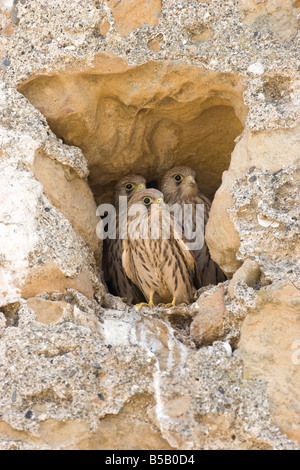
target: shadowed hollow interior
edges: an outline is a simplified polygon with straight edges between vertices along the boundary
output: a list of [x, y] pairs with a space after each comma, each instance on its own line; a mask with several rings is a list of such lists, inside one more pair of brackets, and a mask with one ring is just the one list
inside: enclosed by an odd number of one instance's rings
[[[244, 84], [238, 75], [230, 73], [220, 73], [197, 68], [183, 63], [151, 62], [138, 66], [131, 67], [121, 58], [103, 53], [96, 56], [93, 65], [86, 62], [53, 73], [33, 76], [19, 86], [19, 91], [26, 96], [33, 105], [43, 113], [51, 129], [65, 144], [78, 146], [86, 157], [89, 169], [89, 184], [93, 192], [96, 204], [113, 202], [113, 193], [116, 182], [126, 174], [135, 173], [143, 175], [149, 184], [156, 187], [167, 170], [174, 166], [185, 165], [192, 167], [196, 172], [200, 189], [211, 200], [221, 183], [223, 171], [228, 168], [236, 137], [241, 134], [246, 119], [247, 109], [243, 101]], [[35, 168], [37, 177], [44, 173]], [[45, 166], [45, 158], [40, 163]]]
[[166, 170], [175, 165], [189, 165], [196, 170], [201, 190], [211, 199], [221, 182], [222, 173], [229, 166], [235, 138], [242, 132], [247, 111], [243, 101], [244, 84], [236, 74], [214, 72], [181, 63], [151, 62], [138, 66], [130, 67], [123, 59], [107, 54], [98, 54], [92, 67], [85, 63], [46, 75], [41, 74], [30, 78], [19, 86], [19, 90], [44, 114], [52, 131], [67, 144], [80, 147], [87, 159], [90, 172], [89, 182], [97, 204], [110, 201], [116, 181], [128, 173], [139, 173], [146, 177], [147, 181], [158, 182]]

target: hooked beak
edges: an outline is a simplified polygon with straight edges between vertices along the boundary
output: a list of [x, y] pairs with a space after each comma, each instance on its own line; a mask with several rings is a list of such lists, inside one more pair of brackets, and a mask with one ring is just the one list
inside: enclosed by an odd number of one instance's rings
[[189, 176], [186, 178], [186, 182], [191, 185], [195, 185], [196, 183], [195, 178], [193, 176]]
[[158, 198], [156, 201], [156, 202], [159, 206], [161, 208], [165, 208], [166, 206], [165, 202], [164, 202], [163, 198]]

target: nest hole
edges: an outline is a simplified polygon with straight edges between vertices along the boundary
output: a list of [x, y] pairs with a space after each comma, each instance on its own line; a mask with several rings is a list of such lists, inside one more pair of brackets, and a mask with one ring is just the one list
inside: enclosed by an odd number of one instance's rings
[[37, 108], [44, 114], [51, 129], [65, 144], [79, 146], [87, 160], [90, 171], [88, 181], [97, 205], [112, 202], [115, 184], [123, 176], [130, 173], [138, 173], [146, 178], [149, 186], [157, 188], [164, 173], [173, 166], [186, 165], [194, 168], [202, 192], [211, 200], [221, 183], [223, 172], [228, 169], [236, 138], [242, 133], [247, 113], [243, 98], [245, 87], [242, 78], [236, 74], [215, 72], [185, 64], [154, 61], [138, 66], [130, 67], [123, 59], [103, 54], [98, 56], [97, 64], [91, 67], [86, 63], [55, 72], [31, 77], [19, 86], [19, 90]]

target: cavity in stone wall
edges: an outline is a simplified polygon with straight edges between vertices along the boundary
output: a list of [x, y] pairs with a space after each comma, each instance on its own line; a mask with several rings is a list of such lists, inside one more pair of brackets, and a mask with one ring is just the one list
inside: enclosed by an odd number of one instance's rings
[[163, 176], [170, 168], [178, 166], [189, 166], [196, 172], [197, 180], [201, 192], [211, 201], [221, 183], [222, 173], [229, 167], [231, 154], [235, 145], [235, 140], [242, 132], [247, 111], [243, 101], [244, 84], [235, 73], [218, 73], [182, 64], [173, 63], [149, 62], [140, 66], [130, 67], [123, 59], [99, 54], [97, 65], [88, 69], [85, 64], [49, 75], [40, 75], [30, 78], [19, 86], [19, 90], [44, 114], [51, 129], [65, 144], [79, 146], [87, 160], [89, 169], [89, 183], [97, 205], [112, 202], [116, 183], [127, 174], [138, 174], [145, 178], [149, 187], [159, 187]]

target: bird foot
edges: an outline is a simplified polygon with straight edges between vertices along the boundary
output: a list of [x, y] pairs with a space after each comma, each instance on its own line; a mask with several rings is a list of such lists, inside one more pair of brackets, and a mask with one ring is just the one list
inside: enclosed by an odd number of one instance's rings
[[176, 297], [173, 297], [173, 299], [171, 303], [165, 304], [165, 308], [174, 307], [176, 306]]
[[153, 302], [152, 298], [150, 298], [149, 303], [143, 302], [135, 305], [138, 307], [138, 311], [139, 313], [142, 308], [143, 307], [153, 308], [156, 305]]

